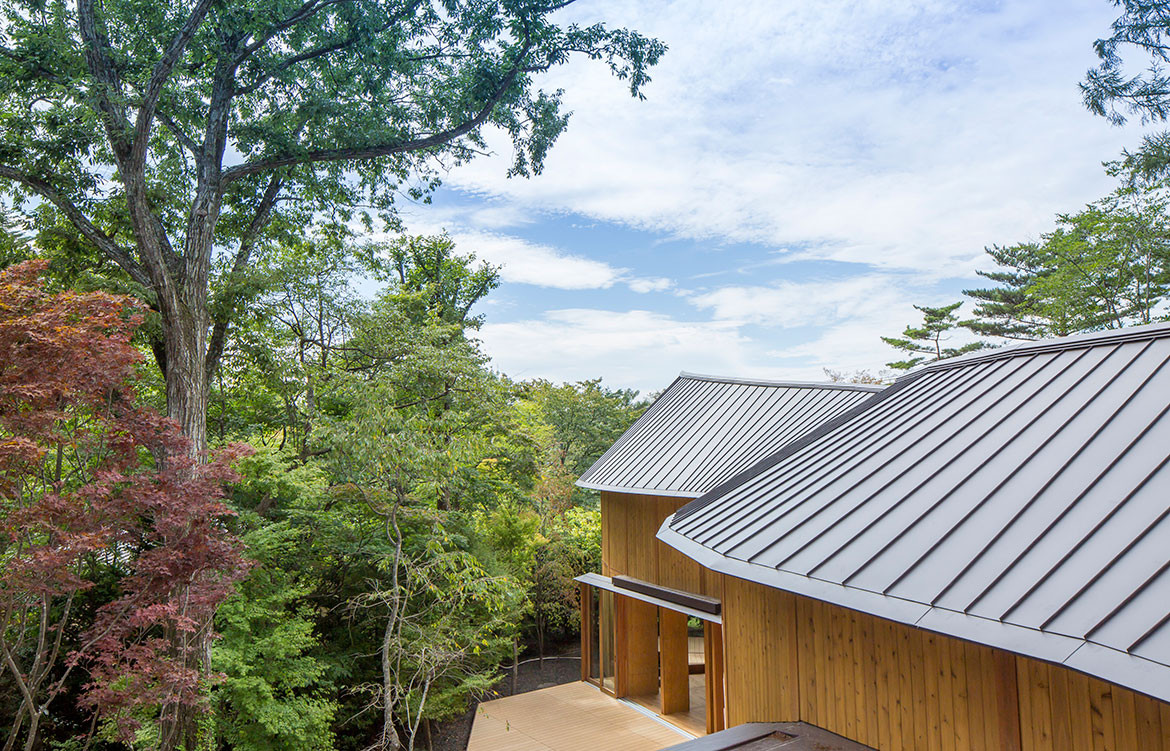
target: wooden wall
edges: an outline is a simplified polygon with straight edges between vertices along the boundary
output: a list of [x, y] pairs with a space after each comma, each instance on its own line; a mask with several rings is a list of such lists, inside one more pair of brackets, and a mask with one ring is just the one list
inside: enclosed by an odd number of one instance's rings
[[1170, 751], [1170, 705], [1069, 670], [999, 650], [947, 637], [710, 571], [655, 538], [663, 520], [688, 501], [680, 498], [602, 492], [603, 575], [624, 574], [662, 585], [722, 599], [728, 725], [752, 721], [805, 721], [883, 751]]
[[1139, 749], [1153, 751], [1170, 751], [1170, 705], [1067, 669], [1024, 658], [1016, 658], [1020, 699], [1020, 715], [1024, 738], [1022, 747], [1027, 751], [1095, 751], [1101, 749]]
[[721, 576], [702, 568], [699, 564], [656, 538], [657, 532], [664, 520], [690, 500], [683, 498], [627, 494], [601, 491], [602, 532], [602, 574], [606, 576], [621, 574], [645, 580], [659, 585], [719, 598]]
[[729, 725], [752, 721], [806, 721], [883, 751], [1170, 751], [1170, 705], [1069, 670], [999, 650], [947, 637], [730, 577], [724, 577], [723, 605]]

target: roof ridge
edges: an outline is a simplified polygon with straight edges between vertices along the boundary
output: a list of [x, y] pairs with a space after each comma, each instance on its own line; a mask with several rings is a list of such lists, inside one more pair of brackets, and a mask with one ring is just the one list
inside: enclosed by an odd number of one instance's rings
[[680, 371], [678, 378], [722, 383], [797, 388], [849, 390], [875, 392], [883, 390], [885, 386], [878, 384], [871, 384], [782, 380], [765, 379], [731, 376], [723, 376]]
[[927, 371], [934, 371], [994, 360], [1088, 347], [1106, 345], [1124, 342], [1170, 337], [1170, 321], [1081, 333], [1060, 337], [1042, 339], [973, 352], [957, 357], [933, 361], [898, 378], [896, 382]]

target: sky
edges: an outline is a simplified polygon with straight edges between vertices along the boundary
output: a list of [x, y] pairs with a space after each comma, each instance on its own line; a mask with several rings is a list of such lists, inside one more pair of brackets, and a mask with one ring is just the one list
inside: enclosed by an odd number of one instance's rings
[[501, 266], [502, 284], [478, 308], [487, 317], [479, 337], [495, 368], [514, 378], [571, 381], [600, 377], [610, 386], [658, 392], [681, 371], [746, 377], [822, 381], [826, 371], [880, 370], [898, 354], [880, 340], [920, 318], [911, 306], [948, 304], [979, 283], [974, 271], [989, 268], [984, 246], [1027, 241], [1052, 228], [1055, 213], [1076, 210], [1113, 189], [1100, 164], [1141, 141], [1139, 126], [1114, 127], [1083, 109], [1077, 84], [1095, 61], [1091, 42], [1106, 35], [1117, 8], [1105, 0], [1028, 0], [1023, 2], [710, 0], [581, 0], [560, 13], [563, 22], [604, 22], [662, 39], [670, 48], [638, 102], [604, 65], [580, 58], [540, 79], [543, 89], [562, 88], [571, 119], [537, 178], [506, 178], [511, 153], [501, 133], [488, 134], [493, 153], [450, 171], [430, 205], [407, 205], [403, 217], [412, 233], [449, 232], [460, 250]]

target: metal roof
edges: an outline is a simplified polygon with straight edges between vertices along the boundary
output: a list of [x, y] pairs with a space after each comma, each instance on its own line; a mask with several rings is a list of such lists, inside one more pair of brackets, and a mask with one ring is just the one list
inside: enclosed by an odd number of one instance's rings
[[1170, 325], [1155, 325], [1029, 344], [940, 362], [911, 373], [866, 403], [842, 415], [681, 509], [661, 526], [658, 537], [712, 569], [920, 627], [1064, 665], [1166, 701], [1170, 699], [1170, 423]]
[[673, 382], [607, 452], [580, 477], [576, 484], [588, 488], [695, 498], [832, 417], [871, 397], [881, 386], [749, 380], [683, 373]]

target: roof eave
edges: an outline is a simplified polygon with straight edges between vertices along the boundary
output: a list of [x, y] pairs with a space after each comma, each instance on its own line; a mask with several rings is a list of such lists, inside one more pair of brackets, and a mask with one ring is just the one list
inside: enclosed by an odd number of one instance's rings
[[602, 491], [641, 495], [675, 497], [687, 499], [694, 499], [700, 496], [696, 493], [669, 489], [631, 487], [609, 485], [585, 481], [579, 479], [574, 483], [577, 487]]
[[1159, 663], [1080, 639], [993, 620], [784, 571], [727, 557], [684, 536], [670, 528], [674, 515], [665, 518], [656, 537], [706, 568], [735, 577], [943, 635], [976, 643], [1062, 666], [1119, 685], [1163, 702], [1170, 702], [1170, 668]]

